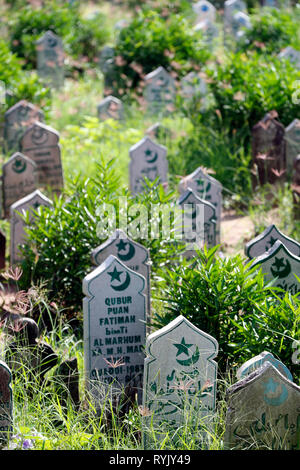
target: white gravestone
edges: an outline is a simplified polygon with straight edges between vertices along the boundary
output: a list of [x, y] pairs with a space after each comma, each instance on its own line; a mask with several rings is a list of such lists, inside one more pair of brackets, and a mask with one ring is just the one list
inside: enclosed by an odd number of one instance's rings
[[103, 121], [104, 120], [111, 118], [112, 119], [118, 120], [122, 120], [123, 118], [123, 103], [119, 99], [115, 97], [110, 95], [103, 99], [99, 104], [97, 108], [97, 114], [99, 119]]
[[161, 66], [152, 72], [146, 75], [144, 79], [145, 85], [145, 97], [147, 104], [147, 108], [151, 114], [157, 114], [171, 112], [174, 110], [174, 103], [176, 91], [174, 78], [164, 69], [165, 68]]
[[[216, 391], [217, 365], [214, 360], [218, 352], [218, 343], [214, 338], [196, 327], [183, 316], [179, 316], [166, 326], [147, 337], [146, 348], [147, 356], [145, 360], [143, 407], [152, 423], [158, 432], [157, 439], [163, 438], [168, 429], [173, 430], [184, 424], [184, 410], [194, 417], [197, 425], [204, 423], [209, 428], [213, 420], [216, 406]], [[150, 436], [145, 431], [144, 436], [145, 449], [149, 447]]]
[[166, 156], [167, 152], [167, 148], [155, 142], [148, 137], [144, 137], [142, 140], [130, 148], [130, 163], [129, 167], [130, 179], [130, 188], [132, 193], [136, 194], [144, 191], [144, 178], [147, 177], [150, 181], [154, 181], [157, 178], [159, 178], [159, 183], [162, 184], [167, 182], [168, 162]]
[[48, 207], [52, 205], [52, 201], [49, 199], [38, 190], [37, 190], [13, 204], [10, 209], [10, 264], [12, 266], [22, 261], [22, 256], [20, 251], [20, 247], [26, 240], [26, 234], [25, 230], [26, 224], [20, 214], [24, 215], [28, 210], [29, 214], [29, 222], [31, 223], [34, 218], [33, 210], [37, 212], [40, 206], [46, 206]]
[[286, 158], [287, 172], [290, 178], [291, 178], [293, 171], [293, 165], [296, 158], [300, 153], [300, 119], [294, 119], [286, 128], [284, 137], [286, 145]]
[[37, 70], [39, 75], [45, 82], [49, 86], [56, 88], [62, 87], [64, 80], [64, 54], [62, 40], [55, 34], [51, 31], [47, 31], [36, 43], [37, 53]]
[[216, 9], [213, 5], [213, 4], [206, 0], [201, 0], [192, 6], [192, 7], [194, 11], [197, 16], [197, 18], [196, 22], [202, 22], [200, 21], [208, 20], [212, 22], [215, 22], [216, 18]]
[[245, 2], [242, 0], [226, 0], [224, 4], [224, 28], [225, 32], [232, 32], [233, 20], [235, 14], [239, 12], [243, 12], [245, 13], [247, 12], [247, 8]]
[[242, 12], [237, 12], [233, 17], [232, 23], [232, 27], [233, 33], [235, 37], [237, 40], [244, 36], [245, 32], [247, 29], [251, 29], [251, 22], [250, 18], [246, 13]]
[[84, 323], [84, 350], [87, 387], [95, 399], [101, 399], [110, 387], [120, 391], [124, 387], [129, 387], [137, 391], [139, 397], [141, 397], [143, 372], [144, 355], [143, 351], [146, 335], [146, 311], [145, 278], [128, 268], [114, 256], [110, 255], [103, 263], [85, 277], [83, 281], [83, 292], [85, 296], [83, 301]]
[[279, 370], [279, 372], [292, 382], [293, 382], [293, 377], [291, 373], [287, 367], [280, 361], [274, 357], [272, 353], [264, 351], [262, 353], [252, 358], [244, 363], [237, 371], [236, 375], [238, 380], [240, 380], [256, 370], [262, 367], [264, 363], [268, 361], [270, 363]]
[[246, 256], [251, 259], [259, 257], [272, 248], [276, 241], [279, 240], [285, 245], [288, 250], [296, 256], [300, 258], [300, 244], [296, 241], [290, 238], [285, 235], [273, 224], [268, 227], [260, 234], [256, 237], [248, 242], [245, 246], [245, 252]]
[[280, 240], [277, 240], [273, 246], [269, 251], [257, 258], [251, 266], [252, 268], [254, 267], [261, 268], [267, 282], [274, 281], [273, 286], [282, 288], [284, 290], [289, 292], [293, 295], [297, 294], [300, 290], [300, 283], [294, 275], [300, 276], [300, 258], [292, 254]]

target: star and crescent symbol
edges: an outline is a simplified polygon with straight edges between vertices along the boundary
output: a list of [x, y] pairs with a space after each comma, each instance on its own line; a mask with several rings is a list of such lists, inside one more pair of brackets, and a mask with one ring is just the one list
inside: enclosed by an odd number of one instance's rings
[[[116, 265], [113, 270], [113, 271], [108, 272], [107, 274], [111, 277], [110, 282], [111, 287], [116, 291], [122, 291], [128, 288], [128, 287], [130, 283], [130, 276], [128, 272], [126, 272], [126, 274], [125, 279], [123, 283], [121, 283], [121, 275], [126, 271], [118, 271], [116, 267]], [[111, 284], [115, 281], [117, 281], [122, 284], [119, 284], [115, 285]]]
[[288, 260], [283, 257], [279, 258], [280, 257], [275, 257], [275, 262], [271, 265], [270, 269], [273, 275], [274, 276], [280, 278], [284, 278], [288, 276], [290, 274], [291, 270], [291, 266]]
[[120, 239], [120, 240], [116, 245], [116, 246], [118, 250], [118, 258], [122, 261], [127, 261], [131, 259], [135, 254], [135, 249], [133, 244], [127, 241]]
[[[190, 366], [194, 364], [199, 360], [200, 354], [198, 346], [196, 346], [194, 353], [191, 353], [190, 349], [195, 345], [192, 343], [186, 343], [185, 339], [183, 336], [180, 343], [174, 343], [175, 348], [177, 348], [176, 359], [177, 362], [181, 365], [186, 366]], [[182, 356], [180, 355], [188, 356], [183, 358], [177, 359], [177, 357]]]

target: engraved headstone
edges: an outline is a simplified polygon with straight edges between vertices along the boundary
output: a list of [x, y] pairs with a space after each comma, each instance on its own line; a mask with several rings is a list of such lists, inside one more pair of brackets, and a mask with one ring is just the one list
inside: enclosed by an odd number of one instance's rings
[[153, 141], [148, 137], [144, 137], [142, 140], [130, 148], [130, 163], [129, 167], [130, 179], [130, 188], [133, 194], [141, 193], [144, 189], [144, 178], [146, 177], [152, 181], [159, 177], [159, 183], [163, 184], [167, 182], [168, 162], [166, 156], [167, 148]]
[[279, 180], [285, 173], [286, 169], [285, 146], [284, 136], [285, 130], [284, 126], [276, 119], [277, 115], [276, 111], [271, 112], [266, 114], [262, 120], [253, 127], [252, 132], [252, 152], [253, 164], [252, 171], [253, 185], [269, 183], [273, 184], [274, 182]]
[[11, 382], [11, 372], [8, 366], [2, 361], [0, 361], [0, 448], [4, 446], [8, 443], [10, 436], [13, 431], [13, 400]]
[[227, 391], [227, 397], [228, 407], [226, 419], [225, 444], [226, 449], [233, 450], [249, 449], [268, 450], [300, 450], [300, 387], [290, 381], [283, 375], [271, 363], [266, 362], [263, 366], [232, 386]]
[[20, 142], [21, 149], [24, 154], [34, 161], [37, 167], [37, 176], [39, 184], [45, 187], [49, 187], [49, 189], [59, 195], [63, 187], [63, 173], [61, 159], [61, 150], [59, 142], [59, 133], [49, 126], [38, 122], [37, 122], [26, 130]]
[[31, 126], [34, 122], [39, 121], [43, 121], [44, 117], [43, 113], [34, 105], [25, 100], [21, 100], [13, 106], [5, 113], [4, 120], [4, 152], [8, 153], [19, 150], [19, 142], [21, 137], [27, 128]]
[[234, 15], [238, 12], [245, 12], [246, 14], [247, 10], [246, 3], [242, 0], [226, 0], [224, 4], [224, 25], [225, 31], [232, 31], [232, 27], [233, 19]]
[[300, 69], [300, 51], [297, 50], [290, 46], [288, 46], [279, 53], [278, 56], [279, 59], [285, 59], [289, 61], [298, 69]]
[[22, 255], [20, 251], [20, 247], [26, 241], [26, 234], [25, 230], [26, 224], [20, 214], [24, 215], [28, 210], [29, 214], [29, 221], [32, 221], [34, 216], [33, 210], [38, 211], [39, 206], [51, 206], [53, 202], [49, 199], [38, 190], [37, 190], [18, 201], [17, 201], [11, 206], [10, 211], [11, 216], [10, 219], [10, 265], [13, 266], [22, 260]]
[[108, 96], [102, 100], [99, 104], [97, 108], [97, 113], [100, 120], [105, 120], [110, 118], [114, 119], [119, 120], [123, 119], [123, 106], [122, 101], [117, 98], [112, 96]]
[[197, 94], [205, 98], [207, 91], [206, 81], [196, 72], [191, 72], [181, 79], [181, 93], [184, 98], [188, 99], [192, 97]]
[[51, 31], [47, 31], [36, 43], [37, 53], [37, 70], [39, 75], [45, 82], [49, 86], [56, 88], [62, 87], [64, 80], [64, 54], [62, 40], [55, 34]]
[[34, 191], [37, 187], [36, 164], [29, 158], [18, 152], [9, 158], [9, 160], [4, 163], [2, 169], [2, 184], [4, 217], [9, 219], [10, 210], [10, 206], [15, 202]]
[[99, 65], [102, 72], [106, 71], [105, 70], [105, 65], [106, 61], [113, 58], [114, 56], [114, 48], [109, 46], [104, 46], [100, 53], [99, 60]]
[[197, 22], [207, 20], [209, 20], [213, 22], [216, 20], [216, 9], [213, 5], [213, 4], [206, 0], [200, 0], [192, 6], [193, 10], [197, 16]]
[[232, 30], [234, 35], [236, 39], [240, 39], [245, 33], [245, 30], [250, 29], [251, 29], [251, 22], [250, 18], [246, 13], [242, 12], [238, 11], [240, 12], [235, 13], [233, 17], [232, 24]]
[[0, 229], [0, 270], [4, 269], [5, 268], [5, 264], [6, 246], [6, 238], [3, 232]]
[[141, 397], [144, 358], [143, 349], [145, 344], [146, 328], [146, 314], [145, 281], [144, 277], [128, 268], [114, 256], [110, 255], [103, 263], [85, 277], [83, 281], [83, 290], [85, 297], [83, 301], [84, 323], [84, 348], [87, 388], [96, 400], [104, 397], [110, 387], [116, 390], [128, 387], [137, 391], [139, 397]]
[[250, 259], [259, 257], [272, 248], [276, 241], [279, 240], [286, 246], [288, 250], [296, 256], [300, 258], [300, 244], [296, 241], [285, 235], [273, 224], [268, 227], [260, 234], [256, 237], [248, 242], [245, 246], [245, 253]]
[[272, 353], [264, 351], [262, 353], [252, 358], [244, 363], [237, 371], [236, 375], [238, 380], [242, 379], [259, 368], [263, 366], [264, 363], [268, 361], [270, 363], [279, 370], [279, 372], [292, 382], [293, 382], [293, 377], [291, 373], [287, 367], [280, 361], [274, 357]]
[[294, 119], [289, 126], [286, 127], [285, 131], [286, 153], [286, 158], [287, 172], [290, 178], [293, 172], [294, 161], [300, 153], [300, 119]]
[[110, 254], [116, 257], [130, 269], [140, 274], [145, 278], [146, 282], [145, 292], [147, 296], [147, 309], [148, 317], [150, 314], [150, 263], [151, 265], [149, 249], [129, 238], [122, 230], [118, 229], [106, 242], [96, 248], [92, 252], [92, 263], [97, 266], [102, 264]]
[[152, 72], [146, 75], [144, 79], [145, 85], [145, 98], [147, 102], [147, 108], [151, 114], [157, 114], [171, 112], [174, 110], [174, 103], [176, 90], [175, 87], [175, 82], [173, 77], [161, 66]]
[[292, 254], [280, 240], [277, 240], [269, 251], [259, 257], [252, 263], [251, 267], [261, 268], [267, 282], [274, 281], [273, 286], [282, 288], [284, 290], [289, 292], [293, 295], [297, 294], [300, 290], [300, 283], [296, 277], [296, 276], [300, 277], [300, 258]]
[[207, 173], [199, 166], [194, 172], [187, 176], [183, 178], [179, 184], [179, 190], [181, 194], [189, 188], [198, 196], [214, 205], [216, 212], [216, 243], [219, 244], [220, 243], [221, 223], [222, 199], [222, 186], [220, 182]]
[[[216, 403], [216, 391], [217, 363], [213, 360], [218, 354], [218, 343], [214, 338], [197, 328], [183, 316], [179, 316], [166, 326], [147, 337], [146, 348], [147, 356], [145, 360], [143, 408], [147, 411], [147, 417], [157, 431], [156, 437], [158, 441], [164, 438], [168, 430], [175, 430], [184, 424], [184, 410], [195, 419], [195, 426], [203, 424], [208, 428], [213, 421]], [[151, 436], [145, 430], [144, 435], [144, 441], [145, 449], [149, 447]]]

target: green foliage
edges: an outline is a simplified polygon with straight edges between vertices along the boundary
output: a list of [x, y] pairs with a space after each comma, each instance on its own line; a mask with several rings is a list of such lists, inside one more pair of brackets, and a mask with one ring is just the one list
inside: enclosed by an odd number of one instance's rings
[[160, 298], [165, 305], [165, 314], [156, 316], [155, 326], [161, 327], [167, 324], [179, 315], [183, 315], [197, 327], [215, 337], [219, 341], [220, 350], [218, 361], [221, 371], [225, 369], [227, 361], [232, 368], [235, 364], [240, 364], [265, 350], [269, 351], [278, 356], [292, 370], [295, 365], [291, 364], [293, 351], [292, 344], [294, 339], [299, 339], [300, 303], [296, 296], [286, 294], [282, 301], [270, 287], [265, 286], [263, 274], [244, 264], [240, 256], [222, 258], [215, 255], [216, 247], [208, 251], [199, 252], [192, 266], [186, 263], [164, 271], [161, 275], [162, 292]]
[[[128, 26], [122, 29], [118, 37], [115, 50], [114, 77], [116, 83], [113, 83], [114, 90], [120, 95], [128, 93], [132, 89], [136, 89], [145, 75], [160, 66], [165, 67], [169, 72], [173, 72], [173, 76], [180, 78], [194, 67], [199, 68], [209, 59], [210, 53], [203, 47], [198, 33], [194, 33], [187, 20], [177, 15], [172, 16], [166, 20], [153, 11], [141, 13], [134, 18]], [[140, 94], [142, 90], [140, 87], [137, 90]]]

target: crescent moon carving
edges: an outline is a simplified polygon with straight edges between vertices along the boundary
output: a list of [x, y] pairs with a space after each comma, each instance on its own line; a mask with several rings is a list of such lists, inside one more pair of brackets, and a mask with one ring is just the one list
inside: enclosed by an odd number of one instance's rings
[[189, 366], [194, 364], [198, 361], [200, 356], [200, 352], [198, 346], [196, 346], [196, 348], [195, 352], [189, 359], [183, 360], [176, 359], [177, 362], [181, 365], [185, 366]]
[[131, 259], [135, 254], [135, 249], [133, 245], [131, 243], [127, 242], [126, 241], [126, 246], [127, 244], [129, 248], [127, 253], [125, 254], [121, 254], [119, 248], [118, 251], [118, 258], [122, 261], [127, 261]]
[[114, 289], [116, 291], [122, 291], [126, 289], [127, 289], [130, 284], [130, 277], [128, 272], [127, 271], [126, 276], [124, 283], [118, 286], [115, 286], [111, 285], [112, 289]]

